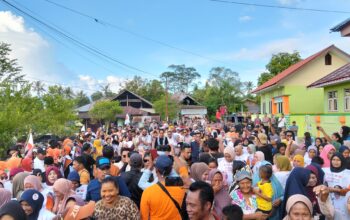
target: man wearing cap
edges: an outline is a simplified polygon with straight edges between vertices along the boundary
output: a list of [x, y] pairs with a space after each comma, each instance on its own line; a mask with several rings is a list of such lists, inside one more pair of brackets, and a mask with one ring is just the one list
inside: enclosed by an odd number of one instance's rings
[[[102, 157], [98, 157], [96, 160], [96, 169], [94, 170], [95, 178], [89, 182], [87, 189], [86, 201], [88, 201], [92, 200], [96, 202], [101, 199], [100, 191], [101, 189], [101, 183], [105, 177], [110, 176], [110, 161], [108, 158]], [[132, 196], [131, 195], [124, 181], [119, 177], [112, 177], [115, 178], [118, 183], [119, 187], [119, 194], [130, 198]]]
[[[167, 219], [178, 220], [182, 219], [180, 211], [177, 206], [181, 207], [186, 191], [185, 187], [179, 185], [177, 181], [173, 185], [174, 181], [173, 180], [178, 180], [178, 178], [168, 178], [171, 172], [173, 167], [173, 161], [169, 157], [165, 155], [160, 155], [157, 159], [155, 164], [156, 172], [159, 182], [145, 189], [142, 195], [140, 207], [141, 218], [142, 220], [155, 219]], [[179, 164], [179, 174], [186, 184], [187, 183], [188, 177], [188, 172], [186, 168], [177, 157], [174, 157], [174, 161]], [[174, 200], [172, 200], [169, 196], [170, 195]], [[178, 204], [176, 206], [174, 201]], [[168, 194], [165, 192], [166, 190]]]
[[139, 153], [135, 153], [130, 156], [129, 164], [131, 167], [130, 171], [125, 172], [121, 174], [122, 179], [124, 180], [131, 194], [131, 198], [135, 203], [138, 207], [140, 207], [140, 203], [143, 190], [138, 186], [138, 183], [142, 175], [141, 169], [142, 167], [142, 157]]
[[44, 149], [39, 147], [39, 148], [36, 149], [37, 153], [36, 158], [34, 160], [33, 168], [35, 169], [39, 169], [42, 171], [40, 172], [45, 172], [44, 161], [44, 160], [46, 153]]

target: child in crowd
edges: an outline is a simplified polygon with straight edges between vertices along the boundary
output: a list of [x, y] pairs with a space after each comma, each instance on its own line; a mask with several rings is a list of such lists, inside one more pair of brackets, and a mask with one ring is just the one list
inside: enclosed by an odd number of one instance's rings
[[257, 203], [258, 207], [257, 212], [259, 211], [262, 212], [266, 214], [270, 214], [272, 210], [272, 204], [273, 188], [270, 179], [272, 175], [273, 171], [272, 172], [272, 167], [268, 165], [264, 165], [259, 168], [259, 173], [261, 180], [257, 183], [257, 187], [254, 188], [254, 192], [257, 196]]

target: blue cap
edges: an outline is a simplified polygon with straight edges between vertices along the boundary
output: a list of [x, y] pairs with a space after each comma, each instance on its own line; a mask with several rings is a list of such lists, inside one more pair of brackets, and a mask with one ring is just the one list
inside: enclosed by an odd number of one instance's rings
[[172, 161], [167, 155], [162, 155], [158, 157], [156, 161], [155, 166], [162, 174], [166, 171], [168, 171], [172, 169], [173, 162]]
[[96, 167], [100, 169], [109, 168], [110, 168], [110, 160], [108, 158], [104, 157], [101, 157], [97, 159], [96, 163]]
[[80, 177], [77, 171], [71, 171], [68, 176], [67, 179], [71, 181], [81, 182], [80, 181]]

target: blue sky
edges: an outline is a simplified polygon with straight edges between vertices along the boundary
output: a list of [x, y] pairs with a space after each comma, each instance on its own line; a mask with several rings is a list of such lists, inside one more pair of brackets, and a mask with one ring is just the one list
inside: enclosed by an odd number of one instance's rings
[[[44, 0], [15, 0], [35, 13], [35, 16], [68, 32], [78, 39], [129, 65], [136, 67], [151, 74], [140, 73], [99, 59], [73, 46], [65, 40], [61, 40], [66, 46], [51, 38], [49, 34], [55, 35], [39, 26], [27, 17], [0, 3], [0, 41], [11, 43], [14, 50], [11, 56], [19, 60], [30, 80], [41, 79], [48, 83], [60, 83], [73, 86], [77, 89], [84, 88], [88, 94], [109, 82], [116, 91], [120, 83], [137, 75], [150, 79], [158, 77], [170, 64], [182, 64], [195, 67], [202, 76], [200, 80], [203, 84], [207, 78], [210, 68], [217, 66], [224, 66], [238, 72], [242, 81], [255, 81], [273, 53], [299, 51], [302, 57], [306, 57], [332, 44], [350, 53], [350, 38], [341, 38], [339, 33], [329, 33], [329, 29], [336, 24], [348, 18], [350, 14], [325, 13], [263, 8], [222, 3], [205, 0], [154, 0], [142, 1], [130, 0], [126, 1], [116, 0], [87, 1], [79, 0], [50, 0], [81, 12], [119, 26], [125, 29], [201, 55], [197, 56], [167, 47], [113, 28], [96, 23], [86, 18], [57, 7]], [[350, 4], [348, 0], [240, 0], [244, 2], [310, 8], [350, 11]], [[15, 4], [14, 0], [7, 0]]]

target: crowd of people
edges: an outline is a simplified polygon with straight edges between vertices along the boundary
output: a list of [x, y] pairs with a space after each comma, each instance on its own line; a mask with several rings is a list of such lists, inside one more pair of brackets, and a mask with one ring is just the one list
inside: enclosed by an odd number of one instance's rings
[[350, 127], [342, 126], [339, 131], [328, 135], [322, 127], [317, 127], [323, 137], [313, 137], [306, 131], [303, 137], [298, 137], [298, 127], [294, 121], [289, 128], [283, 115], [279, 118], [266, 116], [252, 120], [248, 117], [238, 123], [219, 121], [211, 123], [204, 119], [192, 120], [182, 123], [149, 123], [140, 128], [127, 125], [113, 127], [106, 132], [102, 127], [95, 130], [88, 128], [75, 136], [51, 140], [46, 143], [37, 143], [30, 149], [20, 144], [10, 147], [7, 152], [8, 158], [0, 163], [0, 220], [7, 219], [19, 220], [30, 219], [48, 220], [55, 219], [94, 219], [107, 220], [111, 219], [174, 220], [180, 219], [203, 220], [215, 219], [236, 220], [242, 219], [331, 220], [350, 220]]

